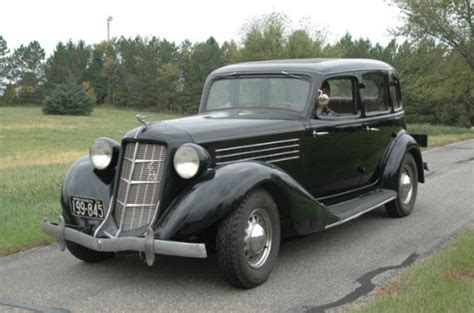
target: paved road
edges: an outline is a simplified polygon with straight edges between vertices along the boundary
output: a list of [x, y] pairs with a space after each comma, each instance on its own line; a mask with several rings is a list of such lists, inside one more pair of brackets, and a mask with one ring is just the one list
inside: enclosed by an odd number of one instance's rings
[[353, 301], [372, 290], [374, 286], [386, 281], [395, 270], [407, 266], [438, 248], [449, 238], [474, 224], [474, 140], [433, 149], [423, 154], [431, 169], [427, 177], [427, 183], [420, 186], [418, 199], [414, 212], [408, 218], [392, 219], [380, 208], [356, 220], [324, 232], [288, 242], [282, 245], [277, 265], [267, 283], [252, 290], [243, 291], [230, 288], [218, 272], [216, 258], [199, 260], [160, 256], [152, 269], [134, 255], [123, 256], [98, 264], [86, 264], [74, 259], [69, 253], [60, 253], [56, 245], [0, 259], [0, 311], [16, 311], [20, 307], [43, 311], [51, 310], [80, 312], [107, 311], [125, 312], [132, 311], [184, 311], [188, 312], [219, 311], [321, 312], [326, 308], [333, 308]]

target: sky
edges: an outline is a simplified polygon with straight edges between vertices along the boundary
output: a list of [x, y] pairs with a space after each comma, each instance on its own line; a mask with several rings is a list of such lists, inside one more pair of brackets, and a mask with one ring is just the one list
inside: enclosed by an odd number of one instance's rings
[[0, 33], [6, 40], [10, 50], [37, 39], [49, 56], [59, 41], [82, 40], [89, 44], [97, 43], [107, 38], [107, 18], [111, 15], [113, 19], [110, 25], [111, 37], [131, 37], [140, 36], [165, 38], [178, 44], [187, 38], [192, 42], [204, 41], [212, 35], [221, 44], [227, 40], [233, 40], [240, 44], [242, 36], [242, 27], [253, 18], [274, 12], [283, 13], [287, 15], [294, 30], [304, 25], [310, 32], [322, 31], [326, 36], [326, 42], [334, 42], [349, 31], [355, 38], [367, 38], [374, 42], [385, 44], [392, 38], [387, 30], [401, 25], [400, 13], [397, 7], [391, 4], [391, 0], [272, 0], [256, 0], [222, 1], [206, 0], [191, 1], [173, 0], [168, 1], [134, 0], [82, 0], [78, 1], [64, 0], [15, 0], [2, 3], [0, 14]]

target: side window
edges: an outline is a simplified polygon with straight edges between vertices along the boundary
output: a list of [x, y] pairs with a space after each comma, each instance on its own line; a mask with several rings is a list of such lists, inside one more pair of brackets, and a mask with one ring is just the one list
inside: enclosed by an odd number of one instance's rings
[[371, 72], [361, 75], [365, 86], [363, 90], [363, 102], [367, 113], [371, 113], [384, 112], [388, 111], [389, 107], [388, 103], [387, 86], [387, 75], [381, 72]]
[[397, 110], [401, 108], [401, 101], [400, 86], [399, 81], [396, 77], [392, 77], [392, 79], [390, 83], [390, 91], [391, 99], [394, 110]]
[[346, 78], [332, 78], [324, 81], [319, 88], [321, 92], [329, 97], [329, 101], [326, 105], [317, 100], [316, 103], [316, 113], [318, 117], [331, 117], [340, 118], [357, 115], [358, 115], [355, 86], [356, 84], [354, 79], [345, 77]]

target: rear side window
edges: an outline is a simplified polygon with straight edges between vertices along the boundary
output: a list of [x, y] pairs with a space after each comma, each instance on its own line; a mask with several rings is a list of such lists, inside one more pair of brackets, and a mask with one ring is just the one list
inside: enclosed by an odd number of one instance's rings
[[389, 108], [387, 90], [387, 75], [381, 72], [370, 72], [362, 75], [363, 80], [364, 84], [363, 95], [363, 100], [366, 113], [375, 113], [386, 112]]

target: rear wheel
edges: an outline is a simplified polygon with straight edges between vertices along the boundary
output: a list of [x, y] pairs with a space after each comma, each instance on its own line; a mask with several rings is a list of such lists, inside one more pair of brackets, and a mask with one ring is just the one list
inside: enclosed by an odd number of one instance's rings
[[219, 265], [227, 281], [234, 286], [245, 289], [252, 288], [265, 282], [269, 277], [278, 256], [280, 241], [280, 224], [278, 211], [275, 203], [271, 196], [264, 190], [258, 189], [250, 194], [243, 200], [238, 209], [222, 220], [218, 227], [216, 239], [217, 257]]
[[111, 252], [101, 252], [93, 250], [69, 241], [66, 241], [66, 246], [73, 256], [85, 262], [92, 263], [101, 261], [113, 257], [115, 253]]
[[403, 217], [409, 215], [412, 211], [416, 200], [418, 184], [418, 177], [417, 166], [415, 160], [411, 154], [407, 152], [401, 164], [398, 175], [398, 190], [396, 199], [386, 204], [386, 209], [390, 216], [395, 217]]

